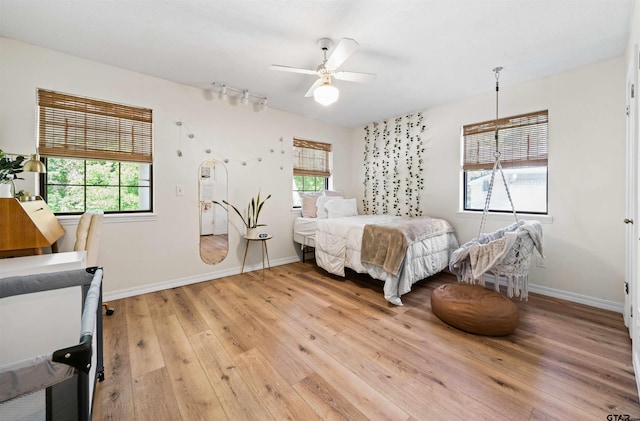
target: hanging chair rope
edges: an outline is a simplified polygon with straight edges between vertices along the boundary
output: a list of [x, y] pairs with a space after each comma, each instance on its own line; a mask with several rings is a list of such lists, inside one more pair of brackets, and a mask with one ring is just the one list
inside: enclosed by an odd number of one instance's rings
[[[539, 221], [519, 221], [500, 160], [499, 142], [498, 111], [499, 76], [502, 67], [494, 68], [496, 80], [496, 110], [494, 162], [479, 231], [477, 238], [471, 240], [461, 246], [451, 254], [449, 264], [450, 271], [455, 274], [459, 282], [484, 285], [486, 275], [493, 275], [493, 283], [496, 291], [500, 291], [501, 279], [505, 279], [508, 297], [518, 296], [522, 299], [528, 299], [528, 275], [531, 257], [534, 249], [543, 257], [542, 242], [542, 226]], [[502, 229], [491, 233], [483, 234], [489, 210], [490, 202], [494, 187], [496, 173], [502, 177], [506, 193], [516, 222]]]
[[502, 178], [509, 202], [516, 222], [518, 222], [518, 217], [511, 197], [506, 178], [504, 175], [500, 160], [499, 143], [499, 132], [498, 123], [499, 115], [498, 111], [499, 101], [499, 74], [503, 67], [497, 67], [493, 69], [495, 74], [496, 82], [496, 112], [495, 135], [494, 134], [495, 142], [495, 150], [494, 155], [495, 159], [485, 203], [482, 217], [478, 233], [478, 237], [482, 234], [488, 217], [491, 197], [492, 196], [496, 172], [499, 172]]

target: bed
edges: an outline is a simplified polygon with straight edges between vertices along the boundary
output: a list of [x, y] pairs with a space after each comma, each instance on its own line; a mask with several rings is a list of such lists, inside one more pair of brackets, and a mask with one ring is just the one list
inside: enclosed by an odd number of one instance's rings
[[[459, 247], [453, 228], [443, 219], [424, 217], [411, 218], [387, 215], [363, 215], [343, 216], [339, 213], [322, 217], [297, 217], [294, 223], [294, 240], [304, 248], [314, 247], [317, 265], [332, 274], [345, 277], [345, 267], [384, 282], [384, 298], [394, 305], [402, 305], [401, 296], [409, 292], [414, 283], [448, 268], [450, 254]], [[412, 228], [406, 231], [407, 226]]]

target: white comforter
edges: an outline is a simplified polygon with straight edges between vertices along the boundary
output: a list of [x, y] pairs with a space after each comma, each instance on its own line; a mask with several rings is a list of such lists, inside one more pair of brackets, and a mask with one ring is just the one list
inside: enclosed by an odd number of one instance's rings
[[444, 234], [411, 244], [407, 251], [402, 269], [397, 276], [387, 273], [381, 268], [376, 266], [363, 264], [360, 259], [362, 237], [365, 224], [383, 224], [402, 219], [402, 217], [387, 215], [358, 215], [360, 216], [328, 219], [318, 219], [316, 224], [315, 257], [318, 265], [334, 275], [345, 276], [345, 267], [360, 273], [366, 273], [376, 279], [384, 281], [384, 295], [386, 300], [397, 305], [403, 305], [400, 296], [410, 291], [413, 283], [439, 272], [448, 266], [450, 253], [458, 247], [457, 239], [453, 233]]

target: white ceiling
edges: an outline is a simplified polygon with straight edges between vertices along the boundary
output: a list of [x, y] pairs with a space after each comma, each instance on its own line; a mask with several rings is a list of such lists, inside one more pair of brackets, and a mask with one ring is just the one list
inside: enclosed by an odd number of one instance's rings
[[[504, 66], [500, 81], [503, 87], [625, 54], [634, 0], [375, 0], [360, 1], [316, 0], [0, 0], [0, 35], [21, 41], [203, 89], [209, 89], [214, 81], [266, 96], [270, 107], [343, 126], [353, 127], [493, 90], [495, 82], [492, 68]], [[316, 76], [267, 70], [270, 63], [313, 69], [322, 62], [322, 54], [315, 42], [322, 37], [332, 38], [336, 43], [345, 36], [361, 43], [359, 50], [345, 62], [341, 70], [376, 73], [376, 81], [364, 84], [342, 81], [333, 83], [340, 89], [340, 100], [327, 108], [304, 96]]]

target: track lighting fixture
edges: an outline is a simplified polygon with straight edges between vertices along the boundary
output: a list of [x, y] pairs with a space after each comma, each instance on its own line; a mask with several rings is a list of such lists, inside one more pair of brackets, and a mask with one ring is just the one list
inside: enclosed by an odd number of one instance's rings
[[227, 100], [230, 96], [238, 101], [243, 105], [247, 105], [253, 102], [257, 104], [257, 108], [260, 112], [267, 108], [267, 97], [252, 93], [245, 89], [235, 88], [219, 82], [213, 82], [212, 87], [218, 89], [218, 97], [223, 100]]

